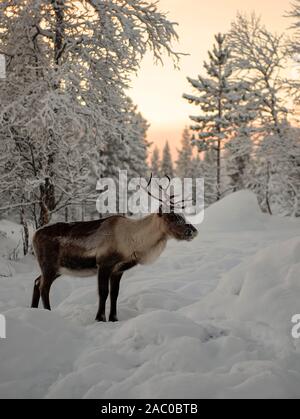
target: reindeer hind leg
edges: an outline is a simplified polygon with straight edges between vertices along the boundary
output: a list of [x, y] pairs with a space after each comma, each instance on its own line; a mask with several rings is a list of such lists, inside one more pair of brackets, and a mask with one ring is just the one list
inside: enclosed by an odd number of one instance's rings
[[41, 276], [40, 276], [35, 280], [34, 285], [32, 300], [31, 308], [38, 308], [41, 294], [40, 292], [40, 288]]
[[50, 292], [51, 286], [53, 283], [60, 275], [56, 274], [52, 275], [46, 274], [48, 275], [43, 275], [42, 279], [40, 282], [40, 292], [43, 304], [44, 309], [49, 310], [51, 310], [50, 301]]

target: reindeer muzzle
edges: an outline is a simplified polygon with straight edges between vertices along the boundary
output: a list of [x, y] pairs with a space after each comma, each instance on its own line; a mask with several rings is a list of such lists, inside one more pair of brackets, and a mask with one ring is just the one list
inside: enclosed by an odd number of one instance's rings
[[194, 226], [190, 225], [189, 224], [185, 232], [185, 234], [186, 240], [190, 241], [197, 237], [198, 233], [198, 231]]

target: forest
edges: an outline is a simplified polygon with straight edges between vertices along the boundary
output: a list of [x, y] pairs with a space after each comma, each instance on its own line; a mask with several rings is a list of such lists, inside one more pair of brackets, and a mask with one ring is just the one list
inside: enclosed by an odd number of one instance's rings
[[[2, 1], [0, 8], [0, 53], [5, 59], [5, 77], [0, 78], [0, 139], [1, 155], [0, 166], [1, 180], [0, 195], [2, 216], [17, 214], [25, 228], [28, 223], [37, 228], [53, 220], [90, 219], [97, 216], [95, 212], [95, 185], [100, 177], [109, 177], [117, 180], [119, 170], [127, 170], [130, 177], [150, 175], [205, 178], [205, 200], [207, 207], [232, 192], [247, 188], [255, 193], [264, 212], [298, 217], [300, 213], [300, 149], [297, 111], [299, 104], [299, 74], [297, 69], [300, 44], [298, 29], [300, 25], [300, 4], [296, 1], [287, 15], [291, 23], [290, 34], [276, 34], [269, 30], [256, 14], [248, 15], [238, 14], [228, 33], [216, 35], [202, 73], [196, 79], [188, 77], [187, 91], [182, 98], [191, 104], [191, 124], [183, 130], [182, 145], [175, 163], [167, 141], [162, 151], [152, 146], [147, 139], [148, 123], [127, 94], [132, 74], [136, 73], [146, 52], [151, 50], [155, 60], [160, 63], [167, 53], [175, 66], [180, 65], [180, 53], [174, 50], [177, 38], [176, 27], [158, 8], [157, 4], [134, 0], [124, 2], [115, 0], [105, 1], [96, 0], [71, 2], [62, 0]], [[166, 139], [159, 139], [162, 145]]]
[[[181, 0], [0, 0], [0, 399], [96, 399], [97, 412], [134, 414], [133, 405], [123, 399], [165, 399], [164, 411], [171, 413], [195, 413], [191, 399], [300, 399], [300, 284], [300, 133], [299, 116], [300, 94], [300, 0], [293, 0], [284, 13], [282, 4], [274, 1]], [[176, 195], [164, 190], [172, 210], [167, 212], [160, 200], [152, 214], [138, 214], [115, 207], [117, 213], [106, 219], [96, 207], [97, 199], [104, 194], [101, 181], [109, 179], [120, 186], [120, 172], [130, 179], [144, 180], [145, 193], [153, 178], [204, 180], [205, 215], [198, 224], [195, 215], [182, 211], [175, 213]], [[176, 135], [152, 137], [151, 130], [156, 118], [147, 117], [131, 88], [134, 78], [141, 73], [149, 57], [158, 65], [160, 77], [170, 67], [182, 78], [178, 100], [162, 111], [164, 91], [156, 78], [154, 115], [178, 118], [181, 146]], [[179, 47], [182, 34], [205, 58], [179, 71], [188, 52]], [[212, 35], [210, 40], [197, 37], [196, 26], [187, 27], [187, 18]], [[286, 22], [286, 32], [275, 32], [279, 20]], [[141, 92], [145, 103], [150, 103], [148, 85]], [[177, 104], [188, 110], [179, 122]], [[147, 411], [162, 410], [162, 406], [150, 403]], [[224, 16], [228, 29], [220, 23]], [[172, 75], [167, 74], [175, 91]], [[110, 405], [101, 399], [115, 400]]]

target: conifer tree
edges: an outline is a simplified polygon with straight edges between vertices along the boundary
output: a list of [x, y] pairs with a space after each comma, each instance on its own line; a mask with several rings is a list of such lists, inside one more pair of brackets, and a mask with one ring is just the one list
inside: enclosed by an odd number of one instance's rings
[[190, 134], [188, 128], [185, 128], [183, 132], [181, 143], [181, 148], [178, 152], [178, 159], [176, 162], [176, 173], [178, 177], [183, 178], [187, 178], [192, 177], [193, 170], [192, 165], [193, 149]]
[[167, 141], [163, 150], [163, 153], [161, 167], [161, 176], [169, 176], [170, 178], [174, 177], [174, 173], [173, 164], [169, 143], [168, 141]]
[[246, 111], [245, 105], [249, 100], [248, 93], [249, 85], [237, 79], [234, 76], [233, 64], [231, 58], [225, 35], [219, 34], [215, 36], [216, 43], [213, 48], [209, 53], [209, 61], [204, 63], [204, 67], [207, 73], [207, 77], [200, 76], [196, 79], [187, 78], [189, 82], [196, 91], [197, 95], [185, 94], [182, 96], [191, 103], [200, 107], [201, 111], [201, 115], [197, 116], [191, 116], [190, 119], [196, 123], [190, 128], [198, 133], [194, 138], [194, 143], [198, 148], [199, 152], [208, 152], [206, 156], [206, 166], [210, 161], [216, 169], [216, 176], [210, 176], [211, 180], [215, 178], [216, 184], [214, 188], [210, 185], [215, 192], [215, 199], [220, 200], [223, 191], [222, 178], [222, 151], [226, 142], [230, 141], [235, 130], [241, 125], [253, 119], [252, 113]]
[[160, 155], [158, 147], [156, 146], [153, 151], [151, 158], [151, 171], [154, 177], [158, 178], [159, 177], [160, 177], [161, 170], [161, 166]]

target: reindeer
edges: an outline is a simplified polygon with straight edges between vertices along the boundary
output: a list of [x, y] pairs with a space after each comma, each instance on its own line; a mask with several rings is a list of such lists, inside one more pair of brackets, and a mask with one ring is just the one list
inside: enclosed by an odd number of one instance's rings
[[[198, 233], [194, 226], [186, 222], [184, 216], [175, 212], [174, 195], [170, 197], [170, 209], [167, 213], [162, 206], [166, 204], [161, 198], [157, 198], [147, 191], [150, 196], [160, 200], [161, 205], [158, 212], [137, 220], [118, 215], [112, 216], [95, 221], [67, 223], [59, 223], [43, 227], [36, 232], [33, 239], [33, 246], [42, 274], [35, 280], [32, 301], [32, 308], [38, 308], [41, 297], [45, 309], [51, 310], [49, 295], [51, 286], [58, 277], [65, 274], [82, 277], [89, 277], [97, 274], [98, 280], [99, 306], [96, 321], [106, 322], [105, 308], [109, 290], [111, 303], [109, 321], [117, 322], [117, 301], [119, 293], [120, 281], [124, 273], [139, 264], [143, 265], [153, 263], [163, 252], [169, 239], [192, 241]], [[152, 174], [148, 185], [150, 185], [152, 178]]]

